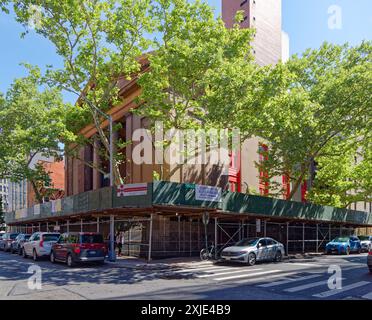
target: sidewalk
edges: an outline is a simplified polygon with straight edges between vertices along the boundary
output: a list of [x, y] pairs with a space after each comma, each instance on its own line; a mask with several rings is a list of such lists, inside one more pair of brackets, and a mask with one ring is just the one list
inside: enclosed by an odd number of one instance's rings
[[120, 256], [122, 257], [117, 257], [115, 263], [107, 260], [104, 262], [114, 268], [126, 268], [130, 269], [153, 270], [164, 270], [171, 269], [186, 263], [188, 264], [197, 263], [201, 262], [198, 257], [184, 257], [163, 259], [153, 260], [149, 262], [147, 260], [128, 256]]
[[[106, 259], [106, 264], [113, 268], [122, 268], [144, 270], [169, 270], [174, 268], [181, 267], [185, 264], [189, 266], [195, 263], [196, 264], [204, 263], [213, 265], [214, 261], [203, 262], [197, 257], [184, 257], [161, 259], [153, 260], [149, 262], [147, 260], [128, 256], [120, 256], [122, 257], [117, 257], [115, 262], [111, 262]], [[296, 260], [296, 262], [308, 262], [324, 254], [322, 253], [306, 253], [304, 254], [295, 254], [284, 257], [283, 261], [290, 262], [288, 261]]]

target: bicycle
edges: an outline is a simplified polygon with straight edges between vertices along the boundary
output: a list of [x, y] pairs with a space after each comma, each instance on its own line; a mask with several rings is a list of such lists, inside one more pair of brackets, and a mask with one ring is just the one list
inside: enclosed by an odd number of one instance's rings
[[204, 248], [200, 251], [200, 259], [203, 261], [207, 261], [213, 259], [214, 259], [215, 247], [215, 246], [213, 243], [210, 247]]

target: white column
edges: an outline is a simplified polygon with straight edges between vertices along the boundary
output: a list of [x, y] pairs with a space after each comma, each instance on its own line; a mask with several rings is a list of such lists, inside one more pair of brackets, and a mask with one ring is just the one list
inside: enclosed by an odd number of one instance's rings
[[100, 220], [98, 216], [97, 219], [97, 233], [99, 233], [100, 227], [99, 226]]

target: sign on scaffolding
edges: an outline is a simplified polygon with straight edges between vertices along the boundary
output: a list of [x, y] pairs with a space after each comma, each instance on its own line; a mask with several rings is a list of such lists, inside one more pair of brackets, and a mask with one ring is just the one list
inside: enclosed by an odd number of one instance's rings
[[127, 184], [119, 185], [117, 188], [117, 196], [120, 197], [132, 196], [145, 195], [147, 194], [147, 183], [140, 183], [136, 184]]
[[221, 201], [221, 188], [208, 186], [199, 185], [195, 185], [195, 199], [197, 200], [204, 201], [217, 202]]

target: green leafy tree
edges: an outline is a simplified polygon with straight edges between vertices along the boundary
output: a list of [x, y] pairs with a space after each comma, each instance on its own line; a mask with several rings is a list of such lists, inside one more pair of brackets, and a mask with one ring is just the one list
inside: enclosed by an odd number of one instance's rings
[[[51, 86], [67, 91], [76, 95], [80, 109], [74, 112], [75, 117], [69, 117], [72, 121], [73, 128], [78, 131], [86, 125], [93, 122], [98, 133], [98, 137], [104, 149], [103, 156], [108, 160], [109, 154], [109, 146], [108, 131], [101, 128], [104, 120], [97, 110], [106, 111], [116, 104], [120, 103], [118, 83], [124, 79], [128, 79], [135, 73], [139, 71], [140, 65], [137, 59], [149, 46], [150, 42], [143, 35], [152, 30], [150, 15], [151, 5], [151, 0], [108, 0], [104, 1], [94, 0], [73, 0], [69, 1], [47, 0], [23, 0], [12, 1], [17, 20], [25, 26], [27, 35], [29, 22], [37, 19], [34, 24], [36, 32], [51, 41], [64, 64], [63, 68], [57, 70], [50, 65], [42, 81]], [[123, 181], [116, 161], [114, 176], [117, 183]], [[76, 145], [72, 145], [72, 150], [66, 145], [66, 152], [76, 156]], [[83, 137], [78, 141], [84, 141]]]
[[37, 201], [42, 202], [43, 195], [40, 194], [37, 184], [48, 181], [49, 175], [40, 164], [34, 164], [34, 160], [37, 155], [41, 155], [57, 159], [61, 159], [63, 143], [70, 143], [75, 141], [75, 135], [67, 129], [66, 122], [66, 115], [73, 106], [64, 104], [60, 92], [57, 88], [52, 89], [39, 87], [39, 83], [41, 76], [39, 68], [31, 68], [28, 76], [15, 80], [6, 94], [1, 100], [0, 105], [1, 140], [0, 145], [0, 178], [7, 179], [16, 182], [27, 180], [33, 185]]
[[[247, 101], [252, 95], [249, 91], [249, 86], [253, 81], [252, 76], [259, 67], [253, 63], [250, 42], [254, 31], [247, 29], [241, 29], [238, 24], [244, 18], [240, 12], [237, 16], [237, 22], [233, 29], [227, 29], [221, 18], [215, 19], [213, 9], [204, 2], [198, 1], [190, 3], [185, 0], [161, 0], [153, 11], [154, 19], [158, 20], [157, 29], [160, 35], [160, 40], [154, 42], [154, 52], [148, 56], [150, 63], [150, 70], [140, 75], [138, 82], [142, 90], [139, 102], [143, 105], [135, 112], [150, 119], [151, 123], [150, 127], [154, 129], [154, 121], [161, 121], [165, 132], [170, 129], [182, 130], [203, 128], [204, 129], [235, 128], [239, 113], [230, 113], [243, 106], [243, 101]], [[177, 171], [179, 166], [175, 166], [165, 177], [164, 170], [159, 175], [164, 179], [171, 177], [173, 173]], [[174, 136], [170, 136], [161, 141], [163, 147], [170, 144]]]
[[4, 229], [5, 219], [5, 214], [3, 208], [3, 199], [1, 195], [0, 198], [0, 230], [3, 230]]
[[[255, 110], [250, 110], [251, 114], [260, 119], [255, 133], [269, 144], [268, 160], [262, 165], [270, 178], [287, 174], [293, 184], [289, 199], [293, 196], [303, 181], [310, 177], [309, 169], [314, 161], [319, 163], [317, 172], [318, 186], [313, 199], [317, 201], [335, 196], [326, 193], [332, 189], [322, 188], [325, 183], [335, 186], [332, 192], [339, 190], [336, 198], [340, 199], [348, 189], [343, 187], [338, 189], [337, 185], [345, 183], [361, 195], [365, 193], [366, 189], [360, 193], [356, 187], [361, 179], [371, 179], [371, 175], [355, 177], [353, 184], [344, 182], [350, 172], [350, 144], [355, 144], [354, 151], [359, 150], [366, 158], [358, 170], [362, 170], [370, 157], [366, 150], [371, 146], [372, 84], [372, 42], [363, 42], [361, 45], [354, 47], [325, 44], [318, 50], [307, 50], [302, 57], [295, 56], [285, 64], [279, 64], [273, 68], [267, 70], [266, 78], [261, 89], [262, 105]], [[282, 192], [279, 185], [272, 184], [272, 191]], [[324, 204], [341, 203], [336, 201], [320, 201]], [[346, 174], [336, 174], [342, 171]]]

